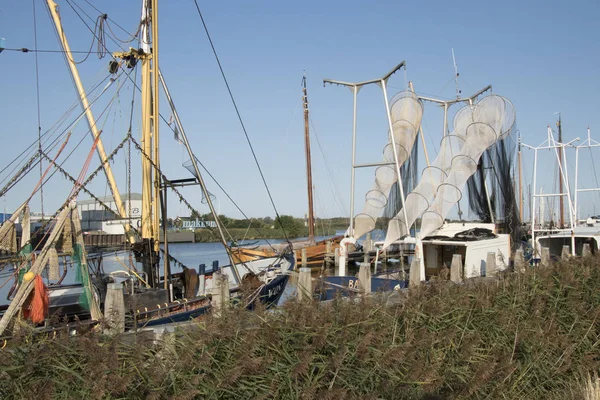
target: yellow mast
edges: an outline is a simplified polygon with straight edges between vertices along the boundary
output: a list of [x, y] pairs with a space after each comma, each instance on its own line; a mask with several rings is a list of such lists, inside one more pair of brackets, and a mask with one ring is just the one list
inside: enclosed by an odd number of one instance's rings
[[[158, 36], [158, 0], [152, 0], [152, 6], [151, 10], [152, 14], [152, 52], [154, 56], [152, 62], [152, 98], [153, 144], [153, 161], [157, 170], [153, 171], [154, 175], [154, 193], [152, 206], [153, 208], [153, 226], [152, 224], [154, 243], [154, 251], [159, 252], [160, 203], [160, 195], [161, 177], [159, 171], [160, 166], [159, 151], [159, 127], [160, 123], [159, 108], [159, 66], [158, 47], [159, 43]], [[165, 274], [165, 285], [167, 284]]]
[[152, 110], [153, 112], [152, 101], [151, 64], [152, 55], [150, 44], [150, 34], [148, 30], [151, 18], [151, 10], [146, 7], [146, 3], [144, 3], [142, 15], [141, 42], [141, 50], [145, 53], [138, 56], [142, 62], [142, 83], [141, 87], [142, 99], [142, 132], [141, 145], [145, 155], [142, 155], [142, 209], [141, 220], [142, 240], [154, 239], [153, 226], [152, 199], [153, 195], [152, 184], [153, 181], [152, 176], [153, 171], [151, 161], [148, 157], [152, 157]]
[[[101, 132], [97, 127], [96, 122], [90, 107], [85, 90], [83, 86], [67, 40], [63, 30], [58, 9], [58, 5], [52, 0], [47, 0], [47, 5], [51, 14], [62, 46], [75, 84], [79, 95], [81, 104], [86, 116], [89, 126], [94, 138], [97, 139], [97, 152], [103, 164], [104, 171], [119, 214], [123, 219], [127, 218], [127, 213], [111, 169], [110, 163], [106, 162], [107, 158], [102, 141], [99, 137]], [[124, 225], [126, 235], [130, 243], [134, 243], [135, 239], [129, 225]]]

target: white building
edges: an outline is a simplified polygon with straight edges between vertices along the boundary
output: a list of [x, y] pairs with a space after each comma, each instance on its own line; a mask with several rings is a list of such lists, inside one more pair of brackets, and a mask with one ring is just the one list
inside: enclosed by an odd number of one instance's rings
[[[124, 225], [129, 222], [129, 218], [120, 219], [114, 214], [107, 210], [93, 199], [83, 200], [77, 202], [77, 206], [81, 220], [83, 232], [103, 232], [109, 234], [125, 234]], [[122, 195], [122, 198], [127, 215], [131, 209], [131, 219], [133, 227], [139, 227], [141, 222], [142, 195], [138, 193], [131, 193], [131, 200], [127, 194]], [[118, 212], [116, 204], [112, 196], [107, 196], [103, 197], [98, 197], [100, 201], [108, 206], [112, 210]]]

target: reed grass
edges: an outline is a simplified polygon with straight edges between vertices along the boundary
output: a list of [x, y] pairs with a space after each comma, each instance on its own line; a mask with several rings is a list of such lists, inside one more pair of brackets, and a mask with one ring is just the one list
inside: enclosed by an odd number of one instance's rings
[[357, 301], [339, 300], [321, 305], [308, 301], [289, 301], [274, 312], [259, 309], [251, 313], [236, 308], [225, 311], [219, 318], [209, 317], [190, 329], [182, 329], [157, 344], [141, 337], [108, 337], [92, 333], [74, 338], [34, 339], [24, 333], [0, 351], [0, 398], [7, 399], [125, 398], [130, 399], [349, 399], [584, 399], [598, 389], [598, 374], [600, 366], [600, 260], [587, 258], [530, 270], [521, 275], [508, 273], [495, 280], [481, 280], [461, 285], [440, 281], [413, 290], [394, 306], [381, 297]]

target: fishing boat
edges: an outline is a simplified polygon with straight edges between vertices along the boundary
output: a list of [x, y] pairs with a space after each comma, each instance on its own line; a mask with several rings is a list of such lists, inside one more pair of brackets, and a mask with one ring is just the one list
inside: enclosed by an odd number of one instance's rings
[[[402, 62], [382, 78], [356, 83], [329, 80], [325, 82], [349, 87], [353, 91], [355, 105], [358, 90], [364, 86], [375, 83], [382, 87], [388, 120], [389, 139], [384, 149], [382, 162], [363, 165], [352, 163], [352, 184], [355, 168], [376, 167], [375, 182], [372, 189], [366, 193], [364, 209], [352, 218], [347, 238], [341, 241], [342, 253], [347, 243], [353, 243], [375, 228], [376, 221], [388, 204], [395, 186], [401, 200], [401, 207], [389, 221], [385, 240], [377, 243], [376, 260], [366, 260], [368, 265], [374, 262], [375, 271], [368, 270], [371, 287], [362, 290], [370, 291], [399, 289], [447, 274], [446, 279], [450, 277], [450, 268], [456, 270], [452, 280], [461, 281], [467, 278], [492, 275], [508, 267], [511, 254], [511, 235], [518, 236], [515, 227], [520, 225], [514, 190], [511, 184], [512, 154], [515, 150], [513, 135], [515, 120], [514, 107], [506, 98], [486, 93], [491, 90], [491, 85], [467, 98], [461, 98], [458, 89], [456, 100], [443, 100], [417, 94], [411, 88], [388, 101], [386, 86], [389, 77], [406, 64]], [[424, 102], [430, 102], [444, 107], [443, 137], [437, 158], [430, 164], [428, 158], [419, 183], [405, 196], [402, 167], [408, 159], [420, 130]], [[469, 208], [482, 219], [478, 223], [447, 222], [446, 217], [453, 208], [458, 206], [458, 216], [463, 215], [459, 205], [466, 185], [469, 196]], [[343, 291], [358, 284], [357, 277], [347, 275], [344, 264], [341, 260], [338, 276], [321, 278], [325, 284], [330, 283], [326, 298], [339, 289]], [[379, 254], [393, 248], [400, 259], [401, 268], [394, 272], [376, 272]], [[455, 104], [463, 104], [454, 117], [454, 130], [448, 133], [448, 109]], [[351, 186], [351, 212], [354, 216], [354, 184]], [[356, 137], [356, 110], [354, 117], [353, 143]], [[413, 228], [418, 219], [421, 223], [419, 231]], [[491, 176], [486, 171], [493, 168], [495, 173]]]
[[[541, 214], [536, 218], [536, 211], [531, 214], [531, 231], [533, 248], [532, 262], [537, 264], [542, 258], [542, 250], [547, 249], [547, 256], [555, 260], [572, 256], [581, 256], [587, 254], [597, 254], [600, 243], [600, 228], [595, 217], [580, 219], [580, 204], [579, 196], [584, 193], [600, 192], [600, 188], [596, 182], [595, 187], [587, 188], [580, 187], [579, 173], [580, 169], [580, 150], [588, 149], [591, 153], [592, 149], [600, 147], [600, 143], [591, 138], [590, 128], [587, 129], [587, 139], [579, 145], [573, 145], [579, 138], [563, 143], [562, 135], [562, 122], [559, 115], [557, 125], [559, 138], [555, 139], [553, 130], [548, 126], [546, 140], [537, 147], [525, 145], [534, 151], [534, 175], [532, 201], [534, 211], [538, 207]], [[543, 193], [540, 187], [539, 193], [537, 186], [538, 175], [540, 172], [544, 175], [552, 164], [556, 165], [559, 186], [558, 193]], [[556, 196], [560, 199], [558, 212], [559, 220], [557, 224], [551, 222], [549, 227], [543, 223], [543, 199]], [[567, 168], [567, 156], [566, 149], [575, 148], [575, 174], [574, 191], [571, 190]], [[538, 167], [539, 150], [550, 150], [552, 160], [544, 164], [544, 168], [540, 171]], [[564, 217], [564, 201], [565, 197], [568, 211], [568, 223]]]
[[[55, 329], [53, 317], [65, 320], [84, 316], [86, 309], [93, 324], [103, 319], [111, 321], [112, 314], [117, 313], [116, 327], [132, 329], [186, 321], [199, 317], [215, 306], [215, 296], [225, 303], [233, 297], [246, 308], [252, 309], [258, 301], [270, 306], [278, 302], [289, 279], [288, 271], [294, 268], [295, 262], [292, 251], [285, 251], [273, 256], [245, 262], [236, 262], [230, 251], [219, 219], [159, 65], [158, 26], [158, 0], [142, 1], [142, 17], [136, 34], [140, 41], [139, 48], [113, 52], [107, 71], [109, 82], [101, 94], [121, 78], [131, 79], [141, 64], [141, 144], [131, 135], [131, 125], [125, 138], [110, 155], [106, 154], [98, 126], [91, 109], [92, 104], [84, 88], [63, 27], [57, 4], [52, 0], [47, 0], [46, 4], [55, 26], [65, 59], [77, 90], [82, 112], [77, 121], [85, 115], [93, 141], [79, 179], [71, 175], [56, 161], [66, 144], [66, 140], [55, 158], [48, 157], [41, 147], [38, 157], [44, 156], [49, 164], [32, 194], [0, 228], [0, 248], [19, 255], [14, 274], [15, 288], [11, 303], [5, 307], [0, 323], [0, 336], [4, 333], [15, 316], [25, 309], [37, 315], [31, 320], [43, 330]], [[198, 213], [176, 188], [177, 180], [168, 179], [160, 168], [159, 147], [159, 89], [161, 85], [175, 120], [177, 137], [188, 153], [194, 172], [194, 181], [186, 183], [199, 186], [205, 201], [214, 217], [217, 234], [232, 264], [225, 266], [213, 265], [210, 270], [203, 265], [189, 268], [170, 254], [168, 248], [166, 191], [171, 190], [194, 212]], [[128, 265], [122, 262], [124, 269], [104, 273], [101, 265], [90, 271], [76, 199], [81, 191], [88, 194], [109, 213], [115, 214], [122, 223], [127, 240], [126, 253], [136, 260]], [[48, 238], [36, 249], [30, 243], [28, 202], [47, 181], [49, 170], [57, 170], [73, 182], [73, 189], [54, 217], [47, 220]], [[142, 207], [139, 227], [132, 224], [131, 206], [122, 199], [110, 162], [125, 143], [140, 152], [142, 167]], [[106, 205], [86, 187], [101, 170], [105, 175], [116, 210]], [[78, 284], [65, 286], [58, 272], [59, 255], [76, 268]], [[16, 246], [16, 220], [22, 218], [23, 233], [20, 251]], [[85, 179], [94, 152], [98, 153], [101, 165]], [[173, 262], [183, 267], [183, 272], [174, 274], [170, 271]], [[49, 302], [51, 310], [60, 310], [59, 316], [48, 315]], [[160, 247], [159, 234], [162, 228], [165, 243]], [[32, 168], [29, 162], [19, 173], [29, 172]], [[106, 13], [98, 18], [107, 20]], [[41, 276], [47, 274], [46, 283]]]

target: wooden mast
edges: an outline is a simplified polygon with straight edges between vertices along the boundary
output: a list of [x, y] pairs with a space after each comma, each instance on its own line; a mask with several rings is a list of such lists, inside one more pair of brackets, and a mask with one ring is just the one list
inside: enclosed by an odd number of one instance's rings
[[[559, 167], [559, 195], [560, 193], [559, 200], [559, 227], [561, 230], [564, 226], [564, 201], [562, 193], [563, 193], [563, 178], [562, 174], [563, 168], [562, 163], [563, 165], [562, 158], [562, 147], [558, 152], [558, 157], [560, 166]], [[561, 117], [559, 112], [559, 118], [557, 123], [558, 129], [558, 141], [562, 146], [562, 134]]]
[[308, 232], [309, 230], [308, 238], [310, 242], [314, 242], [314, 218], [313, 197], [312, 182], [311, 159], [309, 124], [309, 113], [306, 80], [306, 75], [305, 73], [302, 80], [303, 90], [304, 123], [306, 167], [307, 179], [308, 207]]
[[[47, 0], [47, 5], [55, 26], [59, 39], [64, 51], [68, 66], [69, 66], [73, 80], [79, 95], [80, 102], [87, 119], [90, 130], [94, 138], [97, 142], [96, 150], [101, 160], [106, 177], [118, 211], [121, 218], [127, 218], [127, 213], [119, 191], [109, 162], [107, 162], [107, 158], [102, 141], [99, 137], [101, 132], [97, 127], [96, 122], [89, 104], [85, 90], [83, 86], [67, 40], [61, 24], [60, 16], [58, 12], [58, 5], [52, 0]], [[129, 225], [125, 223], [124, 227], [126, 235], [130, 243], [134, 243], [135, 239]]]

